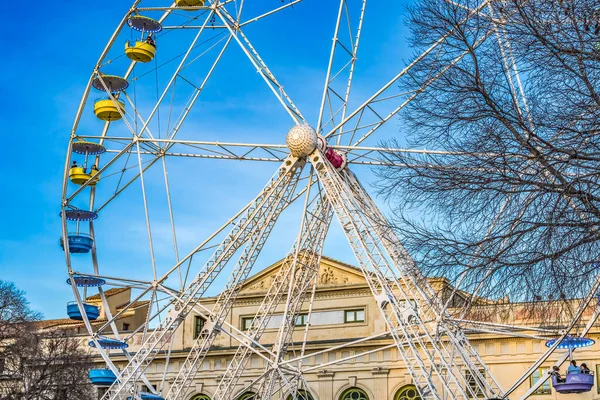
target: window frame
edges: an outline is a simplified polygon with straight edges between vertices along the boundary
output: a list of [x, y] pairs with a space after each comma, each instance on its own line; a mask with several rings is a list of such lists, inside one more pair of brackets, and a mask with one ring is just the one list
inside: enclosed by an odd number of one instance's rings
[[[301, 326], [306, 326], [308, 318], [308, 313], [301, 313], [296, 316], [296, 317], [294, 326], [298, 326], [303, 327]], [[298, 321], [300, 318], [302, 322], [300, 323], [298, 323]]]
[[[365, 308], [355, 308], [353, 309], [348, 309], [344, 310], [344, 324], [363, 323], [364, 323], [366, 319], [366, 315]], [[359, 311], [360, 312], [362, 312], [362, 320], [357, 319]], [[350, 320], [348, 317], [351, 313], [354, 315], [354, 319]]]
[[[550, 371], [550, 367], [540, 367], [533, 372], [529, 378], [530, 388], [534, 386], [535, 383]], [[552, 395], [552, 390], [551, 386], [550, 379], [547, 379], [541, 387], [531, 395]], [[534, 375], [539, 371], [540, 374], [534, 382]], [[547, 385], [547, 389], [543, 387]]]
[[[251, 325], [254, 319], [254, 317], [242, 317], [241, 320], [241, 330], [243, 331], [247, 331]], [[246, 324], [246, 323], [248, 323], [247, 327]]]
[[367, 400], [369, 400], [369, 397], [367, 393], [363, 390], [357, 387], [352, 387], [347, 389], [340, 395], [339, 400], [352, 400], [346, 396], [350, 395], [350, 394], [357, 392]]
[[[198, 315], [194, 315], [193, 330], [193, 339], [197, 339], [199, 337], [202, 330], [206, 321], [202, 316]], [[197, 325], [200, 325], [199, 330]], [[200, 324], [199, 323], [199, 321], [203, 321]]]
[[209, 396], [203, 393], [199, 393], [201, 394], [196, 394], [192, 396], [190, 400], [211, 400]]
[[408, 398], [409, 397], [404, 395], [407, 393], [411, 390], [415, 390], [416, 396], [412, 397], [412, 399], [417, 400], [422, 400], [422, 399], [415, 385], [413, 384], [407, 384], [398, 389], [394, 396], [394, 400], [401, 400], [403, 396], [404, 398]]

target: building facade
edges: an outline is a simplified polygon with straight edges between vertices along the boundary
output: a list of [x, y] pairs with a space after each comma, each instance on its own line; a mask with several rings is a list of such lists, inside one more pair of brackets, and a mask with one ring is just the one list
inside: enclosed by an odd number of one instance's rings
[[[302, 367], [314, 400], [414, 400], [420, 398], [391, 338], [385, 335], [386, 327], [361, 271], [355, 267], [323, 256], [312, 312]], [[470, 333], [469, 339], [503, 389], [510, 387], [546, 349], [544, 340], [494, 334]], [[176, 333], [170, 354], [161, 353], [146, 371], [152, 384], [167, 390], [203, 326], [204, 318], [200, 313], [190, 312]], [[224, 333], [220, 333], [200, 367], [200, 371], [187, 389], [186, 400], [210, 400], [238, 346], [237, 341]], [[281, 265], [281, 261], [261, 271], [244, 282], [231, 313], [227, 316], [227, 323], [241, 331], [247, 329]], [[252, 394], [243, 390], [264, 372], [267, 363], [259, 356], [253, 354], [236, 388], [231, 392], [231, 399], [250, 399]], [[588, 393], [564, 395], [555, 393], [548, 380], [531, 399], [536, 400], [564, 399], [583, 400], [600, 399], [600, 391], [597, 385]], [[585, 363], [594, 371], [600, 372], [600, 332], [596, 327], [588, 337], [597, 340], [593, 346], [575, 351], [577, 360]], [[141, 303], [116, 323], [125, 331], [133, 330], [143, 321], [148, 305]], [[279, 305], [260, 342], [267, 347], [274, 342], [284, 309]], [[518, 399], [530, 388], [533, 381], [546, 374], [559, 353], [555, 353], [534, 375], [511, 395], [510, 399]], [[117, 312], [119, 304], [129, 301], [127, 290], [114, 290], [108, 297], [109, 307]], [[444, 279], [432, 279], [431, 284], [440, 296], [446, 298], [453, 289]], [[293, 338], [295, 343], [303, 342], [305, 314], [298, 316]], [[142, 333], [133, 336], [128, 350], [135, 353], [142, 341]], [[300, 355], [300, 346], [290, 346], [286, 360], [294, 359]], [[211, 309], [217, 298], [204, 298], [201, 302], [203, 307]], [[115, 354], [115, 362], [120, 369], [126, 365], [126, 360]], [[168, 371], [164, 374], [165, 358], [169, 356]], [[276, 398], [286, 399], [289, 394], [283, 393]], [[382, 336], [366, 340], [360, 340], [378, 335]]]

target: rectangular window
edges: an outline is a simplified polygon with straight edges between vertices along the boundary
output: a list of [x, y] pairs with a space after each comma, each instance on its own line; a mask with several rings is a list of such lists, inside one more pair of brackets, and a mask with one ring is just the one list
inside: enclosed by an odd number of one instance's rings
[[310, 322], [312, 326], [319, 326], [339, 324], [343, 324], [345, 314], [344, 310], [329, 310], [325, 311], [313, 311], [311, 314]]
[[349, 323], [364, 322], [364, 309], [359, 309], [355, 310], [346, 310], [344, 316], [344, 321], [345, 323]]
[[468, 386], [465, 390], [470, 398], [476, 397], [481, 398], [486, 397], [481, 387], [485, 387], [485, 381], [484, 383], [485, 375], [485, 370], [479, 370], [479, 375], [473, 375], [468, 369], [465, 373], [465, 379], [468, 385]]
[[123, 323], [123, 331], [129, 331], [130, 329], [130, 324], [128, 323]]
[[[596, 376], [598, 377], [600, 373], [600, 364], [596, 365]], [[597, 385], [597, 393], [600, 394], [600, 385]]]
[[243, 317], [242, 320], [242, 330], [244, 330], [244, 331], [249, 329], [253, 321], [254, 317]]
[[[542, 378], [548, 377], [548, 373], [551, 369], [547, 367], [539, 368], [535, 371], [533, 373], [530, 378], [530, 387], [532, 387]], [[532, 394], [537, 395], [551, 395], [551, 379], [546, 379], [542, 386], [541, 386]]]
[[194, 324], [193, 339], [197, 339], [199, 336], [204, 326], [205, 321], [203, 317], [199, 316], [194, 316]]
[[306, 326], [307, 320], [308, 318], [308, 314], [300, 314], [296, 317], [295, 326]]
[[144, 391], [148, 392], [157, 391], [157, 384], [152, 384], [151, 382], [151, 387], [146, 386], [146, 390]]

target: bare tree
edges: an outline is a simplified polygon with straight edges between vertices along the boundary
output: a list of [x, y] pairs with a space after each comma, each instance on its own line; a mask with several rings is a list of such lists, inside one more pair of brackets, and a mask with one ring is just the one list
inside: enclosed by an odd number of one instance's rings
[[[379, 172], [378, 190], [391, 202], [397, 226], [420, 265], [429, 276], [445, 276], [465, 290], [491, 299], [520, 302], [519, 308], [529, 304], [534, 316], [544, 315], [545, 324], [559, 323], [559, 317], [569, 318], [578, 302], [570, 300], [586, 295], [599, 272], [600, 173], [600, 96], [598, 84], [600, 70], [598, 1], [580, 0], [547, 1], [543, 0], [516, 0], [494, 1], [477, 12], [473, 12], [481, 2], [472, 0], [421, 0], [409, 11], [413, 48], [420, 50], [431, 45], [442, 35], [448, 35], [447, 40], [412, 71], [411, 79], [400, 89], [414, 91], [427, 86], [404, 111], [401, 117], [410, 146], [444, 150], [451, 154], [435, 156], [418, 156], [390, 152], [384, 156], [391, 165]], [[538, 301], [554, 299], [552, 313], [542, 314], [536, 308], [551, 303]], [[384, 144], [391, 148], [407, 144], [396, 139]], [[453, 66], [437, 80], [432, 79], [454, 62]], [[397, 163], [408, 164], [409, 168], [396, 168]]]
[[46, 332], [39, 328], [40, 313], [31, 310], [24, 292], [16, 288], [14, 284], [0, 280], [0, 400], [83, 400], [95, 398], [87, 374], [91, 366], [92, 359], [89, 353], [82, 351], [79, 340], [72, 336], [70, 332], [57, 330]]

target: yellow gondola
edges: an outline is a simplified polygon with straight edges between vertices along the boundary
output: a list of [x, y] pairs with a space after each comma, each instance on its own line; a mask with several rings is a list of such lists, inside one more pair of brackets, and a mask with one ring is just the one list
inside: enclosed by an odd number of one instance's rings
[[156, 47], [148, 42], [136, 41], [135, 40], [135, 44], [131, 46], [131, 42], [127, 42], [125, 46], [125, 53], [127, 57], [134, 61], [139, 62], [145, 63], [150, 61], [154, 58], [156, 51]]
[[74, 183], [79, 185], [83, 185], [85, 183], [90, 180], [89, 186], [95, 186], [99, 179], [98, 170], [92, 170], [90, 174], [86, 172], [83, 167], [75, 166], [70, 168], [69, 173], [69, 179]]
[[[205, 0], [176, 0], [176, 6], [179, 7], [199, 7], [204, 6], [205, 2]], [[189, 11], [194, 11], [193, 9]]]
[[122, 101], [118, 100], [116, 102], [117, 104], [110, 99], [98, 99], [94, 104], [94, 112], [99, 119], [106, 121], [115, 121], [121, 119], [123, 114], [125, 113], [125, 105]]

